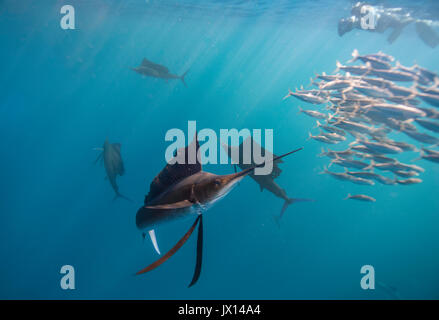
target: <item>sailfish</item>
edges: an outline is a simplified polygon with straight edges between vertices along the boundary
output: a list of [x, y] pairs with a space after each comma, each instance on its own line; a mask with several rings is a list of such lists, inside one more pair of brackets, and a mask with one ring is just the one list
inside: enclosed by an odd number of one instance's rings
[[[204, 171], [199, 160], [199, 143], [196, 135], [188, 147], [178, 149], [173, 158], [152, 181], [149, 192], [145, 198], [144, 204], [136, 213], [136, 225], [140, 230], [147, 231], [156, 250], [160, 254], [154, 229], [159, 225], [165, 222], [192, 215], [196, 218], [191, 227], [177, 243], [164, 256], [135, 274], [139, 275], [150, 271], [161, 265], [180, 249], [192, 234], [198, 224], [197, 252], [195, 269], [192, 280], [189, 284], [189, 288], [198, 281], [201, 272], [203, 239], [203, 214], [214, 203], [227, 195], [238, 182], [264, 164], [256, 165], [236, 173], [224, 175], [218, 175]], [[299, 148], [272, 159], [275, 161], [303, 149]], [[191, 164], [188, 160], [191, 151], [197, 154], [195, 163]], [[175, 156], [185, 160], [183, 164], [175, 161]]]
[[100, 159], [103, 163], [106, 171], [107, 176], [106, 177], [109, 181], [115, 193], [114, 199], [118, 198], [122, 198], [131, 201], [130, 199], [123, 195], [119, 192], [119, 188], [116, 181], [116, 176], [123, 176], [125, 172], [124, 164], [121, 155], [121, 143], [111, 143], [106, 139], [102, 148], [95, 148], [93, 149], [101, 152], [95, 162], [96, 164]]
[[[273, 162], [273, 168], [270, 174], [262, 175], [257, 175], [252, 172], [248, 175], [259, 185], [261, 192], [265, 189], [285, 201], [280, 213], [278, 216], [274, 216], [275, 221], [279, 226], [279, 222], [288, 206], [297, 202], [312, 202], [312, 199], [298, 198], [289, 198], [284, 188], [283, 190], [274, 180], [278, 178], [282, 171], [277, 164], [284, 162], [280, 159]], [[249, 136], [246, 140], [238, 146], [234, 147], [223, 144], [222, 147], [228, 154], [234, 164], [234, 169], [237, 173], [237, 165], [243, 170], [253, 167], [255, 165], [255, 161], [253, 157], [253, 152], [255, 148], [259, 149], [262, 155], [266, 157], [270, 154], [270, 159], [278, 158], [276, 155], [272, 154], [267, 150], [261, 146]], [[249, 152], [251, 156], [251, 160], [248, 164], [244, 162], [244, 152]], [[245, 148], [246, 145], [251, 147], [251, 149], [247, 151]]]
[[185, 77], [188, 71], [184, 72], [181, 76], [170, 73], [167, 67], [150, 61], [148, 59], [144, 58], [141, 63], [138, 67], [130, 68], [134, 71], [144, 76], [146, 76], [164, 79], [167, 81], [171, 79], [179, 79], [183, 82], [184, 86], [188, 86], [185, 81]]

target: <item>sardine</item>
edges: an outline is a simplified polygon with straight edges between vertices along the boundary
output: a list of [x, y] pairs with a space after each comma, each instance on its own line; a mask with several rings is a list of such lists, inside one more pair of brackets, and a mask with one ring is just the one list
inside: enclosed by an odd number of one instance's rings
[[372, 197], [362, 194], [354, 195], [348, 194], [348, 195], [345, 199], [345, 200], [350, 199], [352, 199], [367, 202], [377, 202], [375, 201], [377, 200]]
[[415, 122], [427, 129], [434, 132], [439, 133], [439, 121], [430, 120], [426, 119], [415, 119]]
[[418, 178], [407, 178], [409, 179], [401, 180], [396, 179], [395, 181], [397, 184], [406, 185], [417, 184], [422, 183], [422, 180]]
[[336, 127], [331, 126], [327, 125], [322, 125], [317, 119], [316, 123], [316, 127], [319, 127], [326, 131], [331, 133], [335, 133], [339, 135], [345, 136], [346, 134], [347, 133], [343, 130]]
[[309, 136], [308, 140], [311, 139], [321, 142], [329, 144], [336, 144], [340, 142], [332, 140], [327, 137], [323, 135], [314, 136], [310, 133], [309, 132]]
[[305, 110], [300, 107], [299, 108], [299, 112], [303, 113], [311, 117], [319, 119], [326, 119], [327, 117], [327, 115], [318, 111], [314, 110]]

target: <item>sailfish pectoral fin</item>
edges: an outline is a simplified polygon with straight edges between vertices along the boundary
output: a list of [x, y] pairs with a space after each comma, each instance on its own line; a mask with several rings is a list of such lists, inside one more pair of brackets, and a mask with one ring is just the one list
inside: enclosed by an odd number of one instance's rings
[[164, 255], [159, 259], [145, 268], [137, 272], [136, 275], [139, 275], [150, 271], [156, 268], [162, 264], [166, 261], [180, 249], [189, 238], [193, 232], [198, 223], [200, 219], [201, 215], [197, 217], [197, 218], [191, 227], [186, 233], [177, 243], [174, 247], [173, 247]]
[[152, 243], [154, 247], [154, 248], [159, 255], [161, 255], [161, 254], [157, 241], [154, 229], [150, 229], [152, 230], [148, 230], [150, 231], [148, 232]]
[[192, 280], [188, 287], [190, 287], [194, 285], [198, 280], [201, 273], [202, 261], [203, 240], [203, 219], [201, 214], [199, 217], [200, 218], [198, 228], [197, 249], [196, 264]]

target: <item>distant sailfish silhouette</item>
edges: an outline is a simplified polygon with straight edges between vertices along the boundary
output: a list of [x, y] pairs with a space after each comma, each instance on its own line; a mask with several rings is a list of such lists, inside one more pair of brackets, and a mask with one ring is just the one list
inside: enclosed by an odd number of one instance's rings
[[[275, 181], [282, 171], [278, 166], [278, 164], [282, 163], [282, 160], [278, 160], [273, 162], [273, 169], [271, 174], [263, 175], [256, 175], [252, 172], [248, 174], [252, 179], [258, 183], [261, 191], [265, 189], [285, 201], [279, 216], [274, 216], [275, 221], [279, 226], [282, 216], [289, 205], [298, 202], [312, 202], [315, 200], [300, 198], [290, 198], [284, 189], [279, 186]], [[243, 170], [250, 168], [256, 165], [253, 155], [254, 148], [258, 148], [261, 154], [266, 156], [271, 153], [261, 146], [250, 136], [238, 146], [234, 147], [223, 144], [222, 146], [225, 151], [227, 151], [229, 157], [233, 160], [235, 172], [237, 172], [237, 165]], [[244, 147], [246, 145], [250, 146], [250, 150], [248, 150], [251, 160], [249, 164], [244, 162], [244, 152], [247, 152]], [[271, 154], [271, 158], [276, 158], [276, 155]]]
[[[156, 268], [167, 260], [180, 249], [189, 238], [198, 225], [197, 253], [195, 271], [189, 287], [196, 283], [201, 273], [203, 237], [203, 213], [214, 203], [228, 194], [235, 185], [246, 176], [253, 172], [255, 168], [264, 166], [264, 164], [257, 165], [237, 173], [226, 175], [218, 175], [203, 171], [201, 164], [197, 161], [193, 164], [189, 164], [189, 151], [199, 153], [199, 144], [196, 134], [192, 143], [185, 148], [179, 149], [174, 156], [185, 160], [184, 164], [167, 164], [163, 170], [156, 176], [151, 184], [149, 193], [145, 198], [145, 203], [138, 211], [136, 217], [136, 224], [139, 229], [148, 231], [156, 251], [160, 254], [154, 230], [156, 226], [164, 222], [191, 215], [196, 215], [195, 221], [183, 237], [178, 241], [176, 245], [163, 256], [152, 264], [136, 273], [138, 275], [148, 272]], [[299, 148], [273, 159], [274, 161], [303, 149]]]
[[114, 199], [121, 198], [131, 201], [131, 200], [120, 193], [116, 180], [117, 175], [123, 176], [125, 172], [123, 161], [121, 155], [121, 143], [109, 143], [107, 138], [102, 148], [94, 148], [94, 150], [102, 151], [99, 155], [95, 162], [96, 164], [100, 159], [103, 163], [106, 171], [107, 176], [106, 176], [115, 192], [115, 196]]
[[180, 79], [186, 87], [185, 77], [188, 71], [188, 70], [180, 76], [179, 75], [171, 74], [168, 69], [168, 68], [162, 65], [152, 62], [145, 58], [144, 58], [141, 63], [138, 67], [130, 68], [134, 71], [142, 75], [142, 76], [146, 76], [164, 79], [167, 81], [171, 79]]

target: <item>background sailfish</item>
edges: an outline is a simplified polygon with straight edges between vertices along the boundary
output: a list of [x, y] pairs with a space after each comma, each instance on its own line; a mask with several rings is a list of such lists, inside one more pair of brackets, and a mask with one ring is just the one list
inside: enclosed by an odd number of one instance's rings
[[134, 71], [144, 76], [159, 78], [167, 80], [174, 79], [180, 79], [186, 87], [185, 77], [188, 71], [184, 72], [181, 76], [170, 73], [167, 67], [150, 61], [148, 59], [144, 58], [141, 63], [138, 67], [130, 68]]
[[109, 143], [107, 138], [102, 148], [95, 148], [95, 150], [103, 151], [99, 155], [95, 162], [95, 163], [102, 159], [106, 172], [107, 176], [106, 176], [115, 192], [114, 200], [119, 197], [131, 201], [131, 200], [120, 193], [116, 180], [117, 175], [123, 176], [125, 172], [123, 161], [121, 155], [121, 143]]
[[[200, 163], [189, 164], [189, 151], [199, 153], [199, 144], [196, 135], [191, 144], [178, 150], [175, 156], [185, 159], [184, 164], [167, 164], [163, 170], [155, 177], [150, 187], [150, 191], [145, 198], [144, 205], [138, 211], [136, 217], [136, 224], [139, 229], [148, 231], [155, 248], [159, 252], [154, 230], [156, 226], [164, 222], [191, 215], [196, 216], [195, 222], [182, 238], [178, 241], [176, 245], [163, 256], [152, 264], [136, 273], [138, 275], [151, 271], [163, 263], [179, 250], [189, 238], [198, 224], [197, 254], [195, 271], [189, 287], [196, 283], [201, 273], [203, 237], [203, 212], [211, 205], [228, 194], [235, 185], [247, 175], [253, 172], [255, 168], [263, 165], [255, 166], [234, 174], [224, 175], [218, 175], [203, 171]], [[302, 149], [300, 148], [273, 159], [279, 159]], [[184, 152], [184, 157], [180, 152]]]
[[[278, 164], [284, 162], [280, 159], [273, 162], [273, 169], [271, 173], [266, 175], [255, 175], [253, 171], [248, 174], [259, 185], [261, 192], [265, 189], [285, 201], [279, 216], [273, 216], [278, 224], [280, 219], [289, 205], [295, 202], [315, 201], [310, 199], [296, 198], [289, 198], [284, 188], [283, 190], [274, 180], [280, 175], [282, 171], [278, 166]], [[242, 143], [236, 147], [228, 146], [224, 144], [222, 146], [227, 152], [229, 157], [231, 158], [234, 164], [235, 172], [237, 171], [236, 166], [237, 165], [243, 170], [256, 166], [253, 156], [254, 147], [260, 148], [261, 155], [267, 157], [267, 155], [271, 154], [271, 158], [277, 158], [277, 156], [272, 154], [260, 145], [250, 136]], [[248, 145], [250, 148], [248, 152], [250, 152], [251, 160], [249, 164], [244, 163], [244, 146]]]

